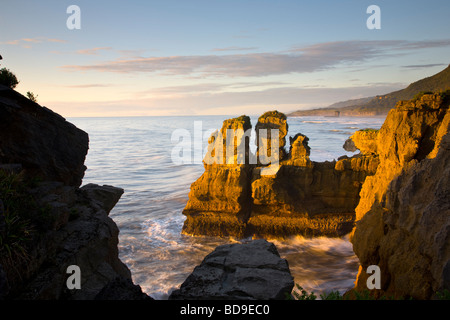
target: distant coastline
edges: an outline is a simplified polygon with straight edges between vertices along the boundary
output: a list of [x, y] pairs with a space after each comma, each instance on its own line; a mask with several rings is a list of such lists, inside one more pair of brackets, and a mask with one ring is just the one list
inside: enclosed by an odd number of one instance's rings
[[[349, 110], [347, 111], [342, 109], [338, 109], [322, 108], [324, 109], [301, 110], [293, 112], [288, 114], [289, 117], [298, 117], [313, 116], [336, 117], [387, 117], [388, 112], [366, 111]], [[339, 113], [339, 115], [336, 115], [337, 110]]]
[[389, 93], [384, 95], [380, 95], [373, 97], [369, 97], [338, 102], [326, 107], [307, 110], [298, 110], [287, 114], [288, 117], [309, 116], [336, 116], [337, 112], [341, 116], [363, 117], [380, 116], [386, 116], [395, 106], [399, 101], [404, 100], [419, 99], [424, 93], [439, 92], [450, 90], [450, 65], [449, 67], [434, 75], [412, 83], [404, 89]]

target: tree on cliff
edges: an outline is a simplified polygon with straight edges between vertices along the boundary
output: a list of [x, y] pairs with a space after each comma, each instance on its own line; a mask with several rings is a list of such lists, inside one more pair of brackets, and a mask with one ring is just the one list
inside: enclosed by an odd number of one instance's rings
[[32, 101], [37, 103], [37, 99], [38, 95], [36, 93], [36, 95], [32, 92], [28, 91], [26, 94], [28, 98]]
[[3, 69], [0, 69], [0, 84], [3, 85], [10, 87], [12, 89], [14, 89], [17, 85], [19, 82], [17, 79], [17, 78], [14, 73], [12, 73], [9, 69], [5, 68], [1, 68]]

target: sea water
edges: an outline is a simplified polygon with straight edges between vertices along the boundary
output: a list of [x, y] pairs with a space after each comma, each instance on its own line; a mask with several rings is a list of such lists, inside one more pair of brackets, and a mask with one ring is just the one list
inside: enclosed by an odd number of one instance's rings
[[[109, 215], [119, 227], [119, 257], [131, 270], [134, 282], [142, 287], [144, 292], [156, 299], [167, 299], [173, 289], [178, 288], [181, 284], [206, 255], [222, 244], [240, 242], [234, 239], [224, 239], [212, 237], [193, 237], [180, 234], [186, 217], [181, 213], [187, 202], [190, 186], [204, 171], [203, 164], [194, 161], [195, 141], [183, 141], [192, 145], [192, 162], [179, 165], [172, 163], [172, 151], [176, 144], [171, 137], [176, 129], [184, 129], [191, 133], [194, 140], [194, 127], [200, 123], [204, 134], [201, 146], [201, 153], [205, 150], [209, 132], [221, 128], [223, 120], [232, 116], [182, 116], [177, 117], [71, 118], [67, 120], [89, 134], [90, 144], [86, 162], [87, 170], [82, 184], [93, 183], [123, 188], [125, 193]], [[322, 237], [309, 239], [297, 236], [287, 240], [271, 240], [277, 247], [281, 256], [287, 260], [295, 282], [308, 291], [314, 291], [317, 296], [321, 293], [339, 290], [341, 294], [353, 286], [359, 265], [347, 236], [340, 238], [330, 238]], [[286, 147], [289, 151], [289, 137], [301, 133], [309, 137], [312, 161], [331, 161], [343, 155], [353, 156], [353, 152], [346, 152], [342, 147], [346, 139], [357, 130], [365, 128], [380, 128], [384, 121], [383, 117], [288, 117], [289, 128]], [[251, 117], [253, 128], [257, 121], [257, 117]]]

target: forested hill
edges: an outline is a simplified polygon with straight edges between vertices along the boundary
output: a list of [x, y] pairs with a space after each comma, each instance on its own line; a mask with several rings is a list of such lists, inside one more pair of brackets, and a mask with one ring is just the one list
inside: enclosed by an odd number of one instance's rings
[[428, 92], [435, 92], [449, 90], [450, 88], [450, 64], [446, 69], [434, 75], [412, 83], [404, 89], [392, 92], [388, 94], [372, 97], [345, 101], [336, 103], [325, 108], [314, 109], [310, 110], [300, 110], [292, 112], [287, 116], [311, 116], [315, 115], [324, 116], [332, 116], [336, 115], [338, 110], [341, 116], [369, 116], [384, 115], [388, 113], [391, 109], [395, 107], [396, 103], [401, 100], [408, 100], [421, 93]]

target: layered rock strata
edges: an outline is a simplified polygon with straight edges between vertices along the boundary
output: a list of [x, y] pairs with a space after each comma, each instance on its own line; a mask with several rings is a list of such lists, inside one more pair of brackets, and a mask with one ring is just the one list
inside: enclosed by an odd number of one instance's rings
[[[220, 154], [219, 161], [223, 157], [222, 153], [215, 153], [215, 149], [220, 146], [222, 150], [227, 150], [222, 145], [229, 145], [226, 140], [217, 140], [218, 133], [228, 128], [236, 128], [248, 132], [251, 127], [249, 118], [242, 122], [243, 117], [225, 120], [221, 130], [211, 136], [208, 154], [204, 158], [205, 171], [201, 177], [192, 184], [188, 202], [183, 212], [187, 217], [183, 227], [183, 233], [195, 235], [228, 236], [240, 238], [251, 236], [266, 237], [288, 237], [292, 235], [321, 236], [340, 236], [353, 230], [354, 210], [359, 200], [359, 194], [361, 186], [367, 176], [375, 173], [378, 163], [377, 155], [359, 155], [351, 158], [343, 157], [337, 161], [320, 163], [309, 160], [310, 150], [307, 137], [299, 133], [290, 138], [290, 152], [285, 152], [285, 139], [288, 127], [285, 114], [275, 111], [265, 113], [259, 118], [256, 127], [258, 145], [255, 156], [246, 148], [245, 158], [254, 160], [244, 163], [230, 160], [226, 164], [214, 162]], [[259, 159], [263, 153], [273, 160], [269, 163], [263, 166]], [[245, 134], [241, 140], [232, 141], [241, 147], [249, 137]], [[230, 154], [225, 159], [243, 159], [242, 155]], [[280, 134], [273, 138], [266, 133], [271, 130], [277, 130]], [[264, 134], [260, 134], [257, 130], [265, 130]], [[238, 150], [228, 146], [228, 150]]]
[[380, 162], [375, 175], [366, 178], [361, 191], [361, 199], [356, 209], [356, 226], [351, 236], [354, 250], [360, 261], [361, 265], [357, 278], [355, 290], [365, 290], [367, 277], [366, 270], [369, 265], [379, 265], [381, 272], [381, 289], [376, 291], [375, 295], [381, 295], [420, 299], [429, 299], [435, 297], [437, 293], [450, 289], [450, 138], [449, 128], [450, 118], [449, 106], [450, 98], [448, 94], [425, 94], [420, 99], [399, 102], [394, 110], [390, 111], [383, 125], [370, 144], [379, 156]]
[[[220, 236], [225, 237], [245, 234], [245, 222], [249, 217], [251, 189], [250, 184], [252, 169], [249, 158], [250, 156], [249, 143], [244, 134], [251, 128], [250, 120], [246, 115], [238, 118], [225, 120], [222, 129], [213, 133], [209, 141], [209, 148], [204, 160], [205, 171], [201, 177], [191, 185], [189, 196], [190, 200], [187, 204], [183, 212], [187, 217], [182, 231], [187, 234]], [[234, 143], [227, 145], [227, 129], [229, 134], [236, 133], [230, 136]]]
[[211, 300], [215, 299], [238, 300], [283, 300], [290, 295], [294, 285], [294, 280], [291, 275], [287, 261], [281, 258], [274, 244], [262, 239], [242, 244], [229, 244], [218, 246], [212, 253], [208, 254], [183, 283], [179, 289], [170, 294], [169, 300]]

